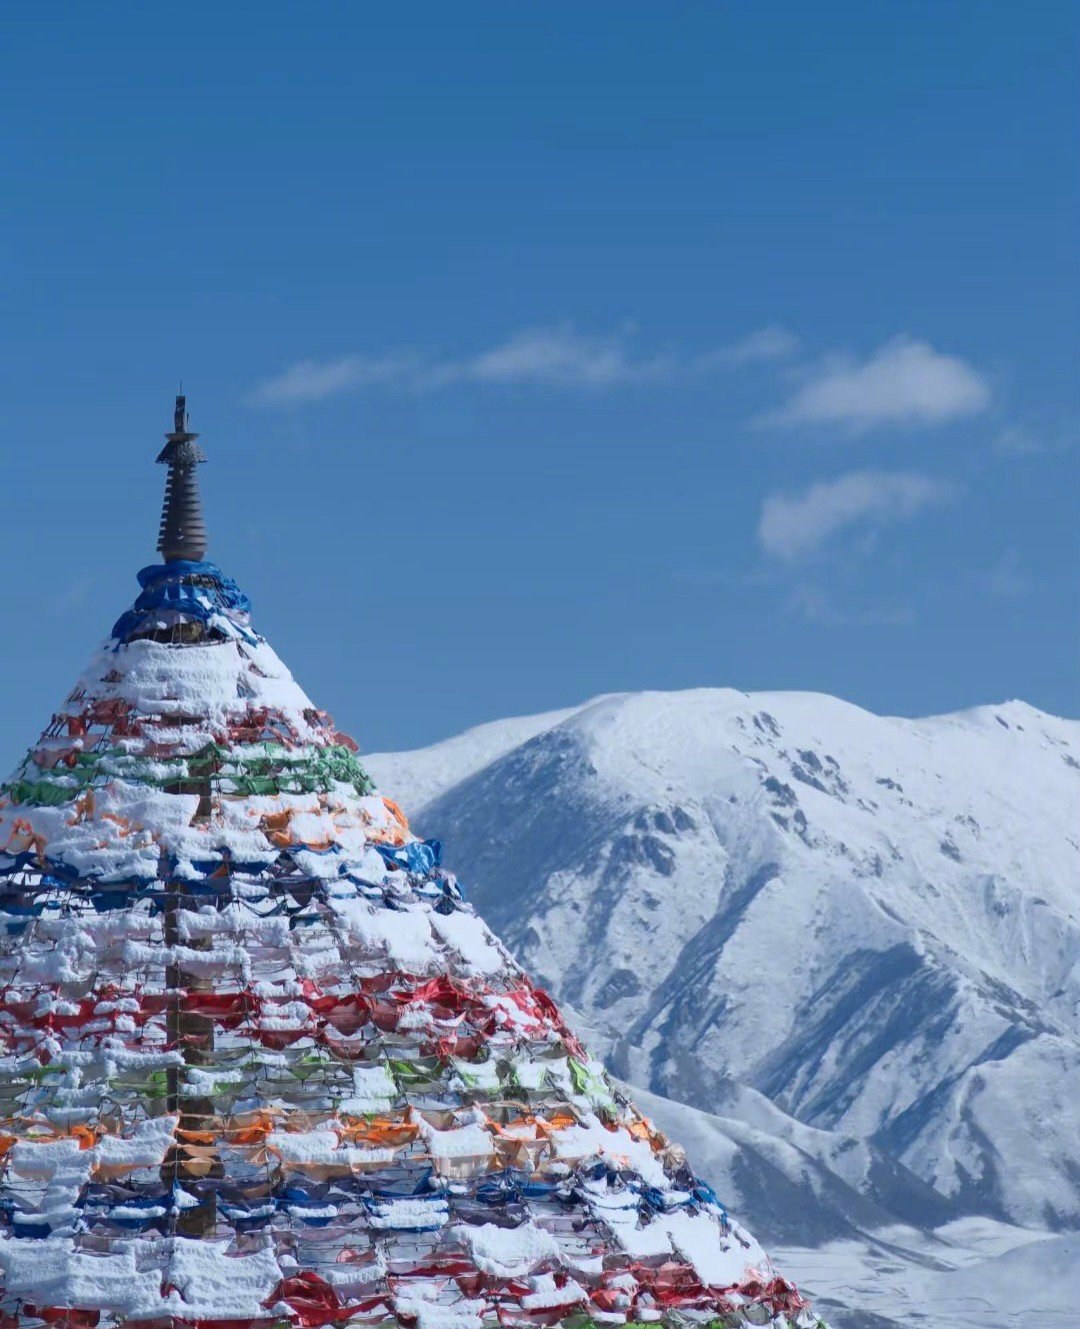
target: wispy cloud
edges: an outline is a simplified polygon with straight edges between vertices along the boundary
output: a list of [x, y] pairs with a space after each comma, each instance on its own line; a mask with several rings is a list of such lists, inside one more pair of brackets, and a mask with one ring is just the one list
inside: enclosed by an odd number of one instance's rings
[[789, 607], [811, 622], [832, 626], [868, 626], [893, 627], [906, 625], [914, 621], [916, 614], [910, 605], [884, 605], [866, 604], [853, 607], [840, 606], [823, 587], [802, 583], [795, 587], [788, 600]]
[[714, 366], [724, 368], [740, 368], [748, 364], [775, 362], [790, 358], [799, 351], [801, 344], [798, 338], [788, 330], [780, 326], [771, 325], [748, 334], [740, 340], [707, 353], [697, 359], [697, 367], [704, 368]]
[[433, 365], [429, 372], [432, 383], [467, 381], [498, 384], [546, 384], [599, 387], [665, 376], [677, 369], [677, 359], [669, 354], [646, 356], [635, 355], [625, 334], [596, 335], [579, 333], [570, 325], [523, 330], [496, 347], [461, 361]]
[[1002, 457], [1020, 458], [1041, 454], [1059, 453], [1072, 449], [1080, 438], [1080, 430], [1075, 419], [1044, 418], [1036, 423], [1026, 422], [1009, 424], [1003, 427], [994, 438], [992, 446], [994, 453]]
[[78, 607], [87, 600], [94, 585], [93, 578], [85, 575], [74, 578], [52, 598], [51, 607], [56, 614], [63, 614]]
[[1004, 598], [1016, 598], [1024, 596], [1033, 589], [1033, 580], [1023, 570], [1017, 549], [1009, 549], [1001, 557], [986, 577], [986, 589], [994, 596]]
[[993, 441], [993, 451], [998, 455], [1012, 457], [1023, 457], [1043, 453], [1047, 449], [1044, 440], [1027, 426], [1021, 425], [1007, 425], [999, 431]]
[[764, 500], [757, 533], [762, 548], [770, 555], [789, 563], [813, 555], [841, 534], [853, 530], [873, 531], [910, 518], [955, 496], [955, 487], [938, 479], [914, 472], [852, 471], [831, 480], [817, 482], [798, 494], [771, 494]]
[[274, 405], [321, 400], [339, 393], [369, 385], [392, 383], [418, 371], [421, 366], [419, 357], [407, 354], [376, 356], [349, 354], [323, 361], [305, 360], [296, 362], [280, 374], [259, 384], [251, 395], [257, 404]]
[[834, 355], [803, 371], [800, 384], [784, 405], [759, 417], [758, 425], [791, 426], [816, 423], [842, 425], [858, 430], [884, 424], [933, 425], [980, 413], [990, 405], [991, 395], [987, 380], [965, 360], [939, 351], [926, 342], [902, 335], [893, 338], [863, 361]]
[[582, 333], [569, 324], [521, 330], [495, 346], [464, 357], [452, 357], [411, 350], [376, 355], [352, 353], [325, 360], [302, 360], [256, 386], [249, 399], [256, 405], [273, 406], [318, 402], [345, 392], [376, 386], [409, 391], [430, 390], [458, 383], [486, 385], [533, 385], [603, 389], [625, 384], [741, 368], [749, 364], [781, 360], [793, 354], [799, 345], [795, 336], [776, 326], [763, 328], [734, 343], [692, 355], [670, 351], [643, 353], [634, 347], [629, 329], [606, 334]]

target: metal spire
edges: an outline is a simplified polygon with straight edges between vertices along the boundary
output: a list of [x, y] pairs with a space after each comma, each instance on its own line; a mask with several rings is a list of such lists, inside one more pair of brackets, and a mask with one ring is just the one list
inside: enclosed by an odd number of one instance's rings
[[208, 543], [195, 469], [196, 465], [208, 460], [195, 441], [199, 436], [187, 429], [186, 396], [176, 395], [173, 432], [166, 435], [167, 443], [157, 458], [157, 462], [169, 465], [157, 547], [167, 562], [182, 560], [200, 561], [204, 558]]

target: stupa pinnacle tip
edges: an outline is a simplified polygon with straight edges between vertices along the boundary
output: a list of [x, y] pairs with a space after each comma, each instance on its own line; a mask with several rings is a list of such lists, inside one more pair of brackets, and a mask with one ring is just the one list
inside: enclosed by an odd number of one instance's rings
[[179, 560], [202, 561], [207, 549], [207, 537], [195, 469], [196, 465], [207, 460], [197, 443], [198, 434], [189, 430], [185, 396], [181, 391], [175, 398], [173, 431], [166, 435], [167, 443], [156, 459], [169, 467], [157, 547], [167, 563]]
[[[188, 415], [186, 405], [186, 396], [181, 390], [175, 397], [173, 431], [164, 435], [169, 442], [189, 442], [197, 439], [199, 435], [188, 430]], [[169, 460], [164, 452], [158, 460]], [[206, 460], [200, 453], [200, 460]]]

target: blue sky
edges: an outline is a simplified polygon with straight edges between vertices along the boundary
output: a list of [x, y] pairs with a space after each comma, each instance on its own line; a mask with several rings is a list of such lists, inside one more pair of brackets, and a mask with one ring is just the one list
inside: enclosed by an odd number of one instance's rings
[[978, 3], [495, 3], [317, 6], [266, 2], [259, 5], [58, 5], [7, 16], [1, 71], [9, 108], [2, 231], [6, 625], [0, 735], [11, 762], [40, 728], [152, 560], [163, 474], [154, 464], [180, 375], [211, 463], [201, 471], [215, 558], [252, 594], [259, 623], [311, 694], [369, 749], [422, 744], [486, 719], [573, 703], [603, 691], [712, 685], [825, 690], [886, 713], [921, 714], [1018, 696], [1057, 713], [1080, 715], [1077, 510], [1079, 437], [1075, 8], [1047, 0], [1037, 11]]

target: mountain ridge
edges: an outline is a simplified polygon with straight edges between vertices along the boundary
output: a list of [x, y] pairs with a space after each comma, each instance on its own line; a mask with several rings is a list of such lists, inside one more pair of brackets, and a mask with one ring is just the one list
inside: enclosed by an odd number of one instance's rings
[[[1080, 854], [1072, 828], [1080, 783], [1080, 722], [1058, 719], [1019, 701], [915, 720], [881, 716], [823, 694], [698, 689], [684, 693], [611, 693], [575, 707], [486, 725], [414, 753], [371, 755], [367, 766], [387, 791], [405, 803], [424, 834], [446, 838], [480, 909], [526, 965], [583, 1014], [612, 1070], [638, 1086], [710, 1113], [732, 1082], [752, 1090], [804, 1125], [862, 1140], [936, 1192], [949, 1210], [1059, 1229], [1080, 1223], [1073, 1140], [1079, 1123], [1067, 1086], [1080, 1069]], [[1035, 1141], [1026, 1171], [1014, 1165], [1029, 1138]]]

